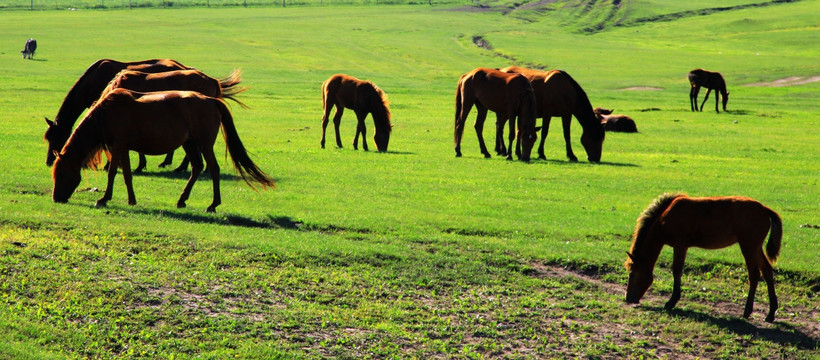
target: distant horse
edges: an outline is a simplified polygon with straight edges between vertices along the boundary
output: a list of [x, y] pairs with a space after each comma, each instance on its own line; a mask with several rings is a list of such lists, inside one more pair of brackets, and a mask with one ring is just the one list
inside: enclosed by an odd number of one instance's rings
[[[711, 91], [714, 89], [716, 93], [715, 97], [716, 107], [716, 112], [719, 113], [718, 106], [720, 95], [724, 96], [722, 102], [724, 111], [726, 111], [729, 93], [727, 89], [725, 81], [722, 75], [718, 72], [713, 72], [700, 69], [694, 69], [688, 73], [688, 77], [690, 84], [690, 103], [692, 111], [702, 111], [705, 103]], [[697, 104], [697, 98], [701, 87], [705, 87], [707, 91], [699, 110]]]
[[75, 122], [82, 112], [100, 98], [102, 92], [110, 81], [121, 71], [127, 69], [153, 73], [176, 70], [184, 70], [189, 68], [173, 60], [167, 59], [157, 59], [126, 63], [108, 59], [101, 59], [90, 66], [71, 88], [62, 103], [57, 115], [53, 121], [45, 119], [48, 127], [43, 138], [49, 143], [46, 162], [49, 167], [54, 163], [54, 151], [59, 152], [70, 135]]
[[[489, 109], [498, 115], [510, 120], [509, 150], [506, 154], [508, 159], [512, 159], [513, 139], [516, 138], [516, 153], [522, 161], [529, 161], [532, 148], [536, 140], [538, 130], [535, 126], [536, 99], [532, 87], [526, 77], [519, 74], [510, 74], [488, 68], [477, 68], [461, 76], [458, 83], [456, 95], [455, 128], [454, 140], [456, 156], [461, 157], [461, 141], [466, 120], [473, 106], [477, 108], [477, 115], [475, 127], [481, 151], [486, 158], [490, 157], [483, 138], [483, 126]], [[518, 127], [517, 135], [515, 129], [516, 123]]]
[[[139, 92], [149, 92], [171, 90], [181, 90], [194, 91], [210, 97], [230, 99], [242, 106], [247, 107], [234, 96], [248, 89], [237, 86], [241, 83], [241, 69], [236, 69], [228, 76], [218, 80], [208, 76], [197, 70], [179, 70], [156, 73], [149, 73], [131, 70], [124, 70], [117, 74], [102, 92], [101, 98], [114, 89], [123, 88]], [[134, 172], [140, 172], [145, 168], [146, 162], [144, 154], [140, 154], [138, 165]], [[187, 159], [174, 171], [184, 171], [187, 167], [188, 163]], [[173, 156], [173, 150], [167, 154], [165, 163], [170, 164]]]
[[[585, 148], [589, 162], [599, 162], [602, 154], [602, 148], [605, 137], [605, 133], [600, 121], [595, 115], [588, 97], [579, 84], [568, 74], [562, 70], [542, 71], [512, 66], [500, 70], [504, 72], [522, 74], [529, 79], [535, 92], [537, 107], [537, 117], [543, 118], [542, 135], [539, 145], [538, 151], [540, 159], [546, 159], [544, 148], [545, 141], [548, 134], [551, 117], [561, 117], [566, 148], [566, 157], [573, 162], [578, 161], [572, 150], [570, 136], [571, 121], [573, 114], [583, 128], [581, 143]], [[499, 142], [506, 118], [499, 118], [497, 125], [497, 143], [500, 150], [504, 142]]]
[[22, 57], [24, 59], [29, 58], [27, 59], [32, 59], [36, 50], [37, 46], [37, 43], [35, 39], [31, 38], [26, 41], [26, 42], [24, 46], [24, 50], [21, 51]]
[[[768, 287], [769, 309], [766, 321], [773, 322], [778, 305], [775, 292], [772, 266], [779, 256], [782, 234], [782, 221], [777, 213], [753, 199], [742, 197], [716, 197], [694, 198], [679, 194], [664, 194], [657, 198], [638, 218], [635, 232], [625, 265], [629, 272], [626, 297], [627, 303], [638, 303], [653, 281], [653, 270], [663, 246], [670, 245], [674, 250], [673, 270], [674, 285], [671, 297], [664, 307], [668, 310], [674, 308], [681, 295], [681, 277], [688, 247], [698, 247], [708, 249], [721, 249], [738, 242], [745, 260], [749, 278], [749, 291], [743, 315], [747, 319], [752, 312], [756, 289], [762, 273]], [[769, 236], [765, 255], [762, 248], [768, 232]]]
[[325, 148], [325, 136], [329, 115], [333, 107], [337, 108], [333, 119], [337, 146], [342, 149], [339, 129], [341, 118], [345, 108], [352, 109], [356, 114], [358, 122], [353, 144], [354, 149], [358, 149], [358, 141], [360, 133], [362, 137], [362, 148], [368, 152], [366, 133], [365, 119], [369, 112], [373, 119], [375, 128], [374, 141], [379, 152], [387, 152], [392, 129], [391, 114], [386, 94], [378, 87], [370, 81], [364, 81], [348, 75], [340, 74], [334, 74], [322, 84], [323, 111], [321, 147]]
[[219, 183], [219, 167], [212, 149], [220, 127], [235, 168], [248, 184], [253, 180], [265, 187], [274, 185], [274, 181], [255, 165], [248, 155], [236, 131], [231, 113], [223, 100], [188, 91], [173, 91], [149, 93], [136, 97], [134, 92], [124, 89], [115, 89], [95, 104], [74, 131], [61, 152], [57, 154], [52, 173], [54, 185], [52, 196], [53, 202], [66, 203], [81, 181], [80, 169], [84, 166], [93, 167], [99, 163], [99, 154], [104, 147], [112, 156], [108, 172], [108, 181], [104, 196], [96, 202], [96, 206], [104, 206], [112, 197], [113, 183], [118, 167], [122, 167], [130, 205], [136, 204], [132, 181], [128, 151], [135, 151], [147, 154], [163, 154], [182, 146], [192, 165], [191, 175], [177, 203], [177, 207], [183, 208], [193, 186], [203, 169], [202, 158], [204, 157], [213, 182], [213, 200], [207, 211], [212, 213], [221, 202]]
[[600, 121], [603, 126], [605, 131], [634, 133], [638, 131], [634, 120], [629, 116], [620, 114], [612, 115], [613, 110], [596, 107], [592, 110]]

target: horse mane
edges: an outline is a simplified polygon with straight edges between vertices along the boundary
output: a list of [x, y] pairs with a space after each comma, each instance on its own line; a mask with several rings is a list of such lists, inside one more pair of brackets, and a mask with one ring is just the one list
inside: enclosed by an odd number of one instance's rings
[[[63, 127], [62, 119], [65, 124], [66, 128], [70, 129], [76, 121], [76, 118], [81, 114], [83, 109], [93, 104], [94, 98], [91, 104], [85, 103], [84, 98], [85, 94], [83, 93], [86, 89], [87, 85], [95, 75], [102, 63], [107, 62], [116, 62], [115, 60], [107, 59], [100, 59], [87, 68], [87, 69], [78, 79], [68, 92], [63, 101], [53, 122]], [[68, 112], [74, 113], [69, 116]]]
[[585, 129], [592, 125], [600, 125], [600, 123], [594, 115], [593, 108], [587, 94], [574, 78], [573, 78], [566, 72], [562, 70], [555, 70], [565, 76], [575, 90], [578, 97], [574, 111], [574, 114], [578, 120]]
[[[371, 101], [373, 106], [373, 114], [379, 116], [373, 116], [378, 126], [383, 126], [387, 132], [392, 132], [392, 126], [391, 119], [392, 115], [389, 109], [390, 102], [388, 99], [386, 94], [375, 84], [369, 81], [364, 81], [364, 84], [370, 89], [372, 89]], [[381, 121], [381, 124], [377, 123]]]
[[[664, 193], [655, 199], [641, 214], [638, 218], [633, 236], [632, 243], [628, 254], [635, 255], [635, 250], [644, 247], [649, 230], [653, 224], [657, 221], [661, 214], [668, 208], [672, 201], [678, 198], [687, 196], [686, 194], [678, 193]], [[624, 265], [629, 270], [632, 264], [632, 259], [630, 256]]]
[[234, 69], [227, 77], [218, 79], [221, 89], [221, 98], [229, 99], [235, 102], [244, 108], [249, 108], [243, 103], [234, 97], [235, 96], [249, 89], [246, 87], [241, 87], [237, 86], [242, 82], [241, 73], [241, 68]]

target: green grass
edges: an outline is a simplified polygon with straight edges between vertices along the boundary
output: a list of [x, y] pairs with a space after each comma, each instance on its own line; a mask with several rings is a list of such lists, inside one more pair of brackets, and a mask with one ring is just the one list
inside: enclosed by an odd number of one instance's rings
[[[624, 26], [609, 23], [591, 35], [580, 32], [569, 3], [528, 14], [460, 11], [415, 6], [279, 8], [206, 8], [81, 11], [4, 12], [0, 28], [0, 120], [3, 124], [0, 183], [0, 358], [323, 358], [457, 357], [480, 358], [602, 357], [818, 358], [819, 229], [820, 197], [816, 106], [820, 83], [778, 88], [742, 86], [784, 77], [818, 75], [815, 15], [820, 6], [816, 0]], [[185, 179], [155, 168], [160, 158], [149, 158], [149, 173], [134, 178], [138, 206], [127, 206], [121, 176], [115, 181], [114, 198], [104, 210], [92, 207], [106, 185], [104, 172], [84, 171], [80, 190], [66, 205], [51, 203], [51, 175], [45, 163], [44, 116], [53, 117], [70, 86], [97, 59], [137, 60], [167, 56], [219, 78], [240, 66], [250, 90], [241, 96], [250, 109], [232, 107], [241, 138], [261, 168], [276, 178], [277, 190], [253, 192], [223, 163], [222, 204], [214, 215], [203, 212], [212, 194], [206, 177], [199, 180], [185, 210], [173, 207]], [[613, 108], [636, 119], [640, 134], [608, 133], [601, 164], [567, 163], [557, 121], [547, 139], [547, 160], [527, 164], [480, 156], [473, 129], [466, 129], [462, 159], [453, 157], [453, 95], [457, 76], [477, 66], [502, 67], [511, 62], [473, 45], [472, 35], [483, 35], [497, 51], [521, 62], [565, 69], [584, 87], [594, 105]], [[779, 211], [784, 221], [784, 246], [775, 272], [781, 305], [775, 325], [761, 322], [768, 302], [761, 287], [751, 321], [738, 318], [747, 288], [743, 259], [737, 248], [689, 251], [681, 303], [674, 312], [661, 310], [671, 290], [670, 249], [664, 250], [649, 297], [637, 308], [623, 304], [626, 273], [622, 266], [636, 217], [659, 193], [680, 190], [695, 196], [745, 194]], [[343, 149], [335, 149], [332, 129], [328, 149], [320, 149], [321, 82], [336, 72], [372, 80], [389, 94], [395, 125], [388, 154], [353, 151], [354, 120], [351, 110], [342, 118]], [[686, 73], [697, 66], [723, 72], [731, 93], [728, 113], [693, 113], [688, 110]], [[694, 10], [710, 4], [624, 1], [623, 21]], [[31, 36], [40, 44], [34, 61], [21, 61], [17, 50]], [[573, 122], [573, 149], [583, 159], [579, 125]], [[624, 91], [630, 87], [659, 87], [659, 91]]]

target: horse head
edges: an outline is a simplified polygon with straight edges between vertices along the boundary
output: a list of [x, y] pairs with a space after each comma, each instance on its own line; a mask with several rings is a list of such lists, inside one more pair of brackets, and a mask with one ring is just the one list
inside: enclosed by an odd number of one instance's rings
[[535, 126], [536, 114], [537, 111], [534, 91], [529, 82], [522, 74], [518, 76], [523, 79], [520, 94], [521, 97], [518, 118], [518, 140], [521, 144], [520, 155], [519, 159], [526, 162], [530, 160], [532, 150], [537, 139], [537, 134], [540, 128]]
[[[376, 145], [379, 152], [387, 152], [390, 138], [391, 129], [389, 128], [386, 130], [382, 129], [381, 131], [377, 126], [374, 136], [374, 141]], [[392, 127], [392, 124], [389, 126]]]
[[629, 270], [629, 274], [627, 286], [626, 298], [626, 302], [631, 304], [638, 303], [645, 294], [652, 283], [654, 279], [653, 269], [649, 268], [634, 254], [627, 252], [628, 258], [625, 265]]
[[723, 95], [722, 104], [724, 112], [728, 111], [726, 109], [730, 93], [728, 91]]
[[79, 185], [81, 180], [80, 167], [78, 166], [75, 167], [63, 160], [60, 154], [55, 151], [54, 154], [55, 159], [53, 168], [52, 169], [52, 177], [54, 184], [54, 188], [52, 194], [52, 198], [53, 202], [62, 203], [67, 203], [68, 200]]
[[48, 142], [49, 145], [47, 153], [47, 158], [46, 162], [47, 166], [52, 166], [56, 158], [55, 154], [61, 150], [62, 146], [61, 144], [65, 144], [70, 135], [70, 132], [60, 126], [55, 122], [45, 118], [48, 127], [44, 135], [44, 140]]
[[583, 133], [581, 137], [581, 142], [588, 156], [588, 161], [596, 163], [600, 161], [602, 154], [602, 148], [605, 137], [604, 127], [600, 122], [600, 120], [596, 120], [595, 124], [590, 125]]

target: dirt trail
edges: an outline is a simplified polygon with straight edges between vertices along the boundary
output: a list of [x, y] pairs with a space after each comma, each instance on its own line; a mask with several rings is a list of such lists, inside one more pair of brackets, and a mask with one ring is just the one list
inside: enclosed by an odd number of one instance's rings
[[795, 76], [779, 79], [773, 81], [767, 82], [754, 83], [746, 84], [743, 86], [760, 87], [782, 87], [800, 85], [816, 82], [820, 81], [820, 75], [813, 76]]

